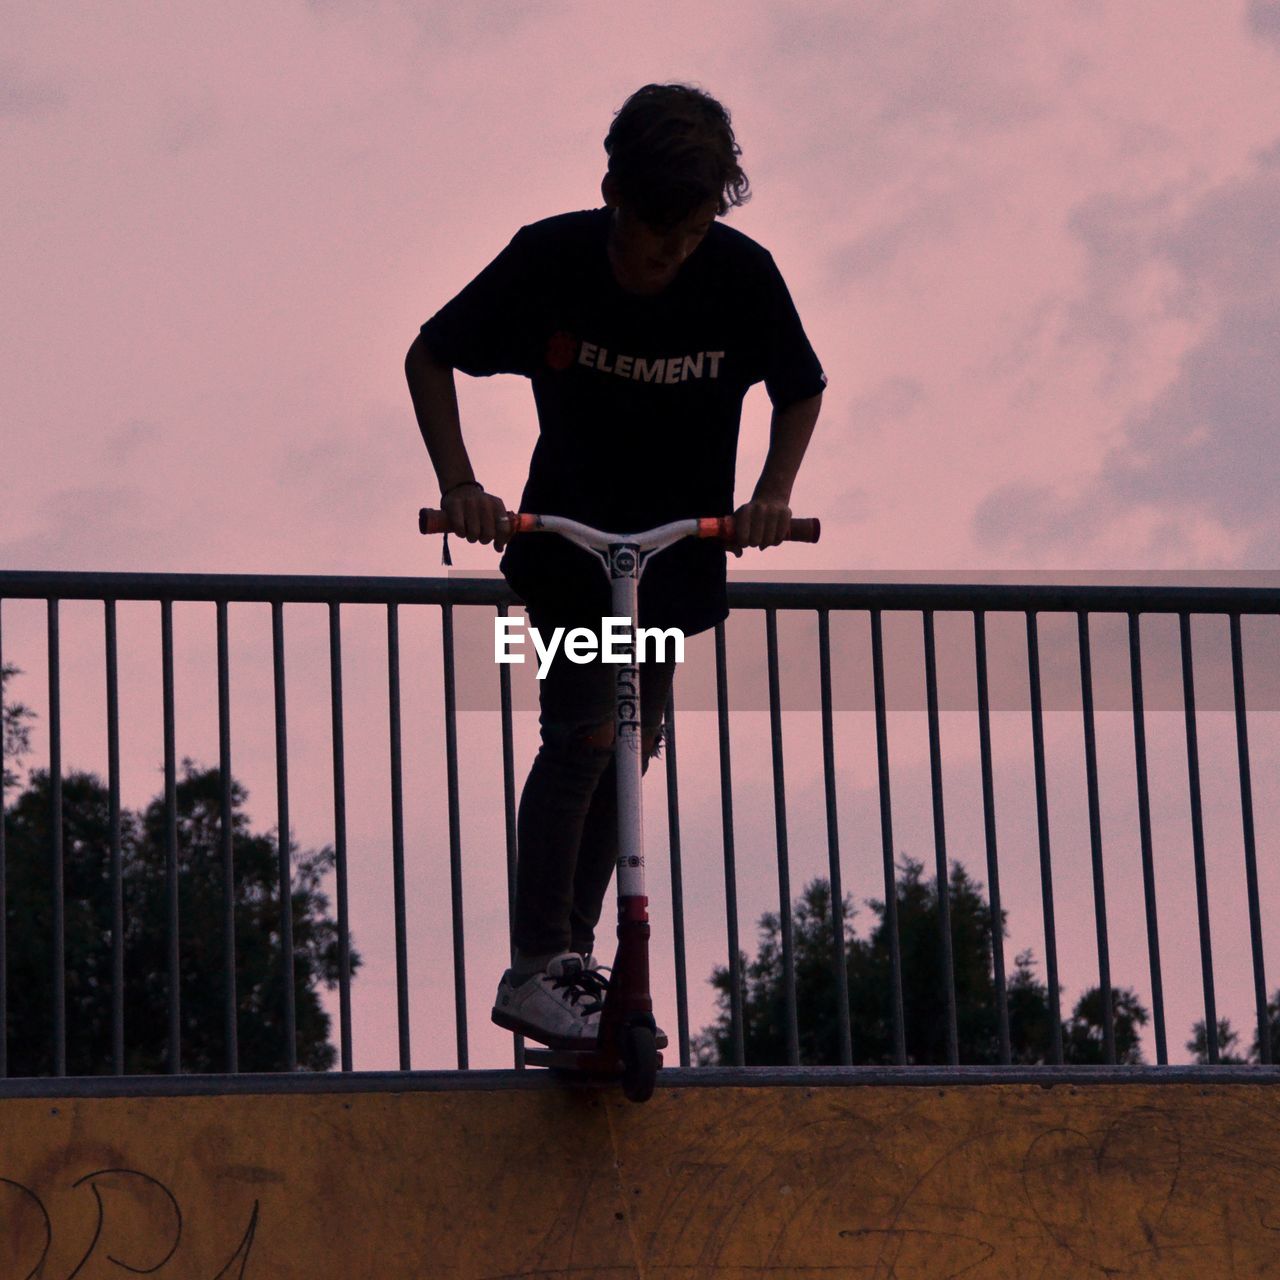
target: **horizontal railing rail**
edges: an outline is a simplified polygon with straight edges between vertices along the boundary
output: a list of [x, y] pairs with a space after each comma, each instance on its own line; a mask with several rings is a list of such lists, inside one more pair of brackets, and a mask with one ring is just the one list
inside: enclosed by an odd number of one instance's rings
[[[1059, 612], [1280, 614], [1280, 587], [1068, 584], [821, 582], [756, 582], [730, 579], [729, 604], [735, 608], [844, 609]], [[519, 598], [500, 577], [432, 577], [138, 573], [0, 570], [0, 599], [48, 599], [298, 603], [397, 603], [493, 605], [519, 603]]]
[[[996, 998], [999, 1064], [1013, 1065], [994, 789], [986, 622], [989, 614], [1023, 615], [1035, 796], [1035, 831], [1049, 1010], [1048, 1064], [1065, 1065], [1052, 832], [1049, 815], [1039, 621], [1043, 613], [1075, 614], [1089, 835], [1089, 862], [1104, 1064], [1118, 1063], [1099, 783], [1090, 618], [1104, 613], [1126, 616], [1145, 934], [1157, 1062], [1169, 1062], [1143, 690], [1141, 615], [1177, 616], [1205, 1055], [1210, 1065], [1222, 1058], [1213, 949], [1191, 630], [1192, 617], [1227, 615], [1252, 995], [1261, 1067], [1271, 1065], [1273, 1032], [1267, 992], [1241, 625], [1243, 615], [1280, 615], [1280, 588], [1228, 586], [730, 581], [730, 608], [764, 613], [785, 1056], [791, 1066], [801, 1061], [778, 628], [779, 610], [816, 613], [827, 862], [832, 903], [843, 902], [832, 684], [831, 615], [858, 612], [869, 616], [893, 1065], [908, 1065], [886, 693], [884, 620], [890, 615], [920, 614], [936, 885], [950, 884], [934, 618], [941, 613], [967, 614], [972, 622], [992, 973]], [[227, 1073], [239, 1071], [229, 703], [228, 604], [270, 604], [278, 832], [290, 832], [289, 736], [285, 689], [285, 605], [328, 606], [334, 845], [339, 945], [339, 1046], [342, 1071], [353, 1071], [341, 607], [370, 604], [385, 607], [397, 1040], [400, 1070], [411, 1067], [400, 667], [399, 608], [417, 604], [440, 607], [455, 1029], [458, 1069], [469, 1067], [453, 610], [486, 606], [503, 615], [518, 599], [501, 579], [0, 571], [0, 601], [44, 601], [47, 617], [53, 1075], [67, 1073], [67, 993], [62, 760], [61, 602], [89, 600], [102, 603], [110, 807], [112, 1073], [124, 1074], [124, 934], [120, 816], [118, 603], [144, 600], [160, 604], [165, 806], [167, 1070], [181, 1073], [180, 920], [173, 604], [200, 601], [216, 608], [223, 883], [223, 990]], [[714, 633], [730, 1066], [746, 1065], [746, 985], [740, 940], [727, 647], [723, 623]], [[675, 692], [666, 714], [666, 788], [680, 1064], [691, 1065]], [[278, 845], [280, 1027], [288, 1069], [298, 1066], [289, 841]], [[508, 907], [514, 892], [516, 789], [510, 668], [498, 667]], [[947, 1064], [960, 1070], [960, 1016], [948, 892], [936, 893]], [[844, 927], [839, 910], [831, 910], [831, 962], [838, 1026], [837, 1063], [850, 1067], [858, 1056], [858, 1028], [851, 1014]], [[0, 822], [0, 1029], [8, 1025], [4, 826]], [[0, 1034], [0, 1076], [8, 1075], [7, 1034]], [[0, 611], [0, 664], [5, 659], [3, 615]], [[524, 1065], [518, 1040], [514, 1065]]]

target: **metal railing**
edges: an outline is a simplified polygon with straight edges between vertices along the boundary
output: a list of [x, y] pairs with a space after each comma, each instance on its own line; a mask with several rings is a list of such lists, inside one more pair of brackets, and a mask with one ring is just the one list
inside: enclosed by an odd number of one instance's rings
[[[1193, 616], [1218, 613], [1228, 620], [1254, 1005], [1263, 1065], [1271, 1056], [1241, 632], [1242, 615], [1280, 615], [1280, 589], [1228, 587], [942, 585], [730, 582], [731, 609], [761, 611], [765, 618], [778, 896], [788, 1062], [800, 1061], [777, 621], [780, 610], [817, 615], [823, 788], [832, 903], [842, 902], [832, 685], [831, 613], [861, 612], [869, 617], [885, 916], [890, 958], [894, 1061], [907, 1064], [902, 963], [897, 944], [893, 809], [886, 698], [884, 616], [917, 613], [922, 621], [934, 852], [939, 886], [949, 884], [934, 617], [953, 611], [972, 618], [986, 865], [1001, 1064], [1012, 1062], [993, 780], [987, 634], [988, 614], [1024, 617], [1041, 903], [1051, 1027], [1050, 1062], [1064, 1063], [1051, 834], [1048, 813], [1039, 618], [1050, 612], [1076, 617], [1095, 935], [1107, 1064], [1117, 1060], [1099, 797], [1090, 618], [1101, 613], [1126, 616], [1147, 952], [1158, 1064], [1169, 1062], [1152, 840], [1140, 619], [1146, 613], [1178, 618], [1201, 985], [1209, 1063], [1220, 1057], [1190, 623]], [[342, 606], [373, 603], [386, 609], [397, 1030], [400, 1070], [410, 1069], [410, 989], [406, 945], [405, 843], [402, 775], [399, 609], [429, 605], [441, 611], [450, 904], [458, 1069], [469, 1068], [453, 611], [483, 607], [504, 615], [516, 599], [501, 580], [2, 572], [0, 600], [44, 600], [47, 610], [49, 768], [50, 772], [54, 1073], [65, 1076], [67, 1067], [60, 602], [83, 599], [102, 602], [112, 895], [113, 1072], [125, 1071], [117, 602], [150, 601], [160, 604], [167, 904], [168, 1071], [182, 1071], [173, 624], [174, 602], [201, 601], [216, 609], [219, 748], [222, 811], [224, 998], [227, 1073], [238, 1071], [227, 609], [231, 603], [259, 602], [271, 605], [278, 832], [289, 833], [288, 719], [285, 696], [285, 606], [308, 603], [328, 608], [336, 897], [340, 947], [338, 1036], [342, 1071], [352, 1071], [352, 1036], [342, 640]], [[744, 1021], [725, 627], [714, 635], [731, 1051], [736, 1065], [744, 1064]], [[666, 718], [666, 780], [680, 1064], [690, 1066], [689, 996], [685, 946], [677, 724], [673, 692]], [[278, 872], [282, 922], [279, 957], [287, 1067], [297, 1067], [295, 1020], [289, 841], [280, 839]], [[508, 895], [515, 893], [516, 789], [510, 669], [498, 666]], [[948, 1063], [959, 1068], [958, 1011], [947, 893], [938, 892]], [[841, 1061], [855, 1061], [842, 923], [833, 910], [833, 959]], [[5, 1027], [7, 987], [4, 828], [0, 822], [0, 1027]], [[0, 1034], [0, 1077], [7, 1074], [6, 1037]], [[0, 663], [5, 659], [0, 611]]]

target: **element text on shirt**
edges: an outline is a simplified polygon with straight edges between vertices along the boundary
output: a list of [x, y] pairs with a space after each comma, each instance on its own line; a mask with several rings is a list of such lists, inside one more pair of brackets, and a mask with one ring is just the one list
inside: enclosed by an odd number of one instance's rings
[[589, 342], [582, 341], [577, 363], [602, 372], [637, 381], [668, 385], [673, 385], [691, 379], [718, 378], [720, 365], [725, 355], [725, 351], [712, 351], [654, 359], [622, 354], [612, 355], [608, 349]]

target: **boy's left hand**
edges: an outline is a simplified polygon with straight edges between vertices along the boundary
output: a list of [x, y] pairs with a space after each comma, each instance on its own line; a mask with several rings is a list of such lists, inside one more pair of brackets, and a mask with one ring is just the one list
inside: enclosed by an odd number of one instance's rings
[[790, 529], [791, 511], [787, 502], [781, 499], [754, 498], [734, 511], [735, 540], [728, 546], [734, 555], [740, 557], [745, 547], [763, 548], [778, 545], [785, 539]]

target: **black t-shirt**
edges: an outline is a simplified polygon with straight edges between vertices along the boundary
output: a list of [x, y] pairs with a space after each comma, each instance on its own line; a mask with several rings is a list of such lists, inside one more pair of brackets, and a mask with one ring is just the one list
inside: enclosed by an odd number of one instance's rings
[[[513, 372], [531, 379], [540, 427], [519, 509], [530, 513], [563, 515], [612, 532], [638, 531], [680, 518], [731, 514], [741, 405], [749, 386], [762, 380], [776, 409], [817, 394], [827, 383], [781, 276], [768, 250], [721, 222], [715, 222], [668, 287], [654, 296], [628, 293], [616, 282], [607, 254], [608, 208], [555, 216], [521, 228], [504, 251], [422, 327], [422, 338], [436, 358], [474, 377]], [[639, 586], [639, 619], [646, 625], [677, 626], [692, 635], [726, 618], [726, 552], [716, 540], [684, 539], [648, 559]], [[597, 618], [609, 612], [609, 583], [597, 558], [556, 534], [539, 533], [512, 539], [500, 563], [506, 580], [527, 604]]]

